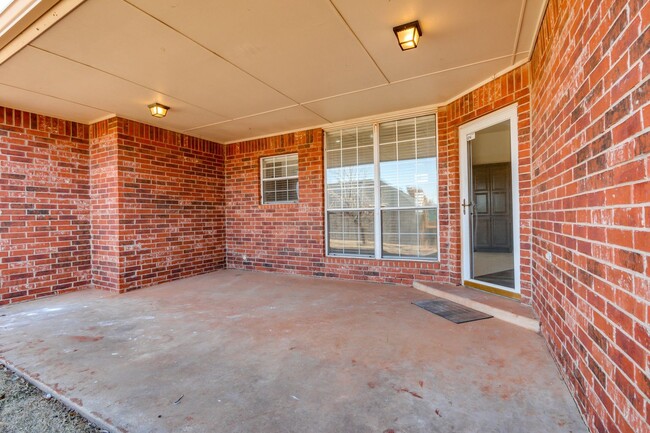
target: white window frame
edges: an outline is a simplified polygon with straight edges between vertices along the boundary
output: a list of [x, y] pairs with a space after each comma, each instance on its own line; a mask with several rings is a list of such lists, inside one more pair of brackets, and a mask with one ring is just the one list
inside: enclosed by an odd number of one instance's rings
[[[405, 113], [399, 116], [392, 116], [372, 121], [338, 125], [324, 130], [327, 133], [349, 128], [367, 126], [372, 123], [373, 129], [374, 189], [375, 194], [374, 221], [375, 250], [374, 255], [369, 255], [334, 253], [329, 252], [329, 209], [327, 201], [327, 144], [324, 133], [323, 159], [324, 170], [324, 203], [325, 225], [325, 256], [335, 258], [366, 259], [381, 261], [401, 261], [431, 263], [440, 263], [441, 259], [440, 242], [440, 204], [439, 197], [440, 181], [439, 158], [439, 138], [438, 115], [437, 110], [427, 111], [417, 111], [412, 114]], [[435, 114], [436, 163], [436, 174], [438, 181], [436, 192], [436, 204], [437, 230], [436, 234], [438, 255], [435, 259], [416, 257], [382, 257], [383, 233], [381, 223], [381, 211], [393, 208], [381, 208], [380, 189], [380, 157], [379, 134], [379, 125], [384, 122], [422, 117]], [[361, 209], [339, 209], [335, 211], [356, 211]]]
[[[260, 201], [262, 205], [288, 204], [297, 203], [299, 202], [299, 160], [298, 153], [287, 153], [289, 154], [284, 154], [262, 157], [259, 159], [260, 181]], [[296, 200], [272, 201], [265, 201], [264, 186], [265, 181], [289, 180], [294, 178], [296, 181]], [[283, 159], [286, 163], [287, 158], [295, 155], [297, 162], [297, 172], [295, 176], [287, 176], [281, 177], [265, 178], [264, 171], [264, 161], [277, 160]]]

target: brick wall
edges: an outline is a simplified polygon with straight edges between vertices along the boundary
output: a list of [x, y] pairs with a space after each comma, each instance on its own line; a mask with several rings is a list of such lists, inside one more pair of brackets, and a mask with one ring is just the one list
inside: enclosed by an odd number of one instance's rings
[[120, 119], [118, 130], [118, 162], [120, 179], [119, 200], [120, 260], [123, 271], [120, 283], [120, 290], [129, 290], [217, 270], [225, 266], [224, 191], [224, 154], [222, 145], [131, 121]]
[[224, 169], [224, 153], [222, 145], [115, 117], [89, 126], [53, 118], [0, 107], [0, 305], [92, 286], [120, 292], [212, 271], [225, 267]]
[[[413, 278], [430, 279], [435, 278], [440, 267], [439, 263], [409, 262], [385, 260], [337, 258], [325, 257], [324, 218], [323, 131], [319, 129], [232, 144], [227, 147], [226, 164], [226, 202], [227, 256], [229, 268], [282, 272], [315, 276], [410, 284]], [[261, 204], [259, 166], [261, 157], [277, 155], [287, 153], [298, 153], [300, 194], [299, 203], [291, 204]]]
[[[542, 331], [591, 430], [595, 432], [650, 432], [649, 332], [650, 296], [650, 158], [648, 89], [650, 4], [645, 1], [563, 1], [551, 0], [538, 39], [531, 65], [532, 77], [533, 249], [533, 303], [541, 318]], [[544, 259], [548, 251], [552, 254], [551, 262]]]
[[121, 292], [216, 270], [225, 267], [224, 190], [224, 169], [223, 146], [215, 143], [120, 118], [114, 118], [92, 125], [91, 149], [93, 198], [93, 259], [94, 282], [97, 287]]
[[94, 287], [106, 290], [119, 290], [120, 275], [119, 244], [119, 208], [118, 203], [119, 193], [117, 136], [118, 118], [113, 118], [90, 125], [90, 186], [92, 237], [92, 278]]
[[[440, 201], [439, 217], [440, 237], [440, 262], [405, 261], [325, 257], [323, 135], [321, 130], [306, 131], [228, 145], [226, 158], [227, 248], [228, 267], [242, 269], [295, 273], [308, 275], [405, 284], [412, 284], [413, 279], [456, 283], [460, 282], [460, 213], [458, 125], [515, 102], [519, 103], [520, 187], [522, 218], [522, 294], [525, 300], [530, 299], [530, 188], [529, 73], [527, 65], [513, 71], [442, 108], [438, 113]], [[261, 204], [260, 191], [260, 157], [298, 152], [300, 196], [298, 204]]]
[[89, 287], [90, 281], [90, 238], [89, 155], [88, 127], [77, 123], [0, 107], [0, 305]]

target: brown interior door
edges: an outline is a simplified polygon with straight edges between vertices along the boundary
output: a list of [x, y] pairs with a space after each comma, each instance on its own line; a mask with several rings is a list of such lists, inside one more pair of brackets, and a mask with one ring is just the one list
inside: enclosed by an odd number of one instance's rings
[[473, 180], [473, 197], [474, 207], [473, 211], [474, 225], [474, 252], [512, 252], [512, 207], [511, 184], [511, 172], [510, 163], [493, 164], [472, 166]]

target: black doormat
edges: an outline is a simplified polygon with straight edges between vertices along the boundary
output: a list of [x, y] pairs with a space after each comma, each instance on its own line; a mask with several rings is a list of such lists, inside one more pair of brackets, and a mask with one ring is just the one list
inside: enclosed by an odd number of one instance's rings
[[427, 300], [417, 301], [411, 303], [430, 312], [458, 324], [479, 320], [492, 318], [493, 316], [478, 311], [453, 302], [445, 299], [431, 299]]

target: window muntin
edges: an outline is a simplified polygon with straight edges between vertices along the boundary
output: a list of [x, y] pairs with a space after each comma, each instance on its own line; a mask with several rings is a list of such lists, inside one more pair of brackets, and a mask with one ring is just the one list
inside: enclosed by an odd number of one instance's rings
[[288, 154], [262, 158], [261, 160], [262, 204], [285, 203], [293, 203], [298, 201], [298, 154]]
[[438, 200], [437, 151], [435, 115], [419, 117], [329, 132], [326, 135], [326, 168], [327, 254], [429, 260], [436, 260], [438, 256]]

